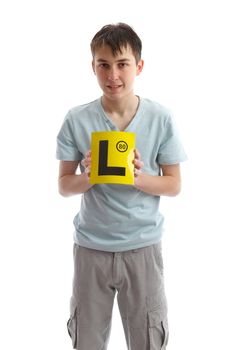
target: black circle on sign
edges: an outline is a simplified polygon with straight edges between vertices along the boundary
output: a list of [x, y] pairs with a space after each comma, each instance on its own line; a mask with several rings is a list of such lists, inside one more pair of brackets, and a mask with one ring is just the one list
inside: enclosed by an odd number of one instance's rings
[[117, 150], [120, 152], [126, 152], [128, 148], [128, 144], [124, 141], [119, 141], [116, 145]]

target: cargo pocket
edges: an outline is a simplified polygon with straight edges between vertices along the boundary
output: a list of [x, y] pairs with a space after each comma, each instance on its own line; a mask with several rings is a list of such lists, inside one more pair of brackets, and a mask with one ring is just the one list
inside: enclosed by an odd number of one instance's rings
[[67, 328], [70, 338], [71, 336], [73, 348], [75, 349], [77, 348], [78, 336], [78, 318], [79, 310], [78, 306], [73, 297], [71, 298], [70, 307], [70, 317], [67, 323]]
[[167, 345], [168, 341], [169, 334], [168, 327], [167, 317], [166, 317], [164, 308], [162, 306], [158, 306], [158, 308], [152, 311], [148, 312], [149, 337], [150, 350], [165, 350]]

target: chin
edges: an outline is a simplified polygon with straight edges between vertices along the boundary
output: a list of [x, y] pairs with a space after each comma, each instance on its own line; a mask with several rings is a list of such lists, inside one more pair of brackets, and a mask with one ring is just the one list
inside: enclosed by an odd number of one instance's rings
[[123, 94], [117, 93], [104, 92], [105, 97], [112, 100], [118, 100], [124, 96]]
[[114, 100], [119, 100], [123, 98], [125, 98], [129, 96], [130, 96], [130, 95], [132, 91], [126, 91], [122, 92], [124, 91], [113, 93], [108, 92], [110, 91], [105, 91], [103, 92], [105, 96], [109, 99]]

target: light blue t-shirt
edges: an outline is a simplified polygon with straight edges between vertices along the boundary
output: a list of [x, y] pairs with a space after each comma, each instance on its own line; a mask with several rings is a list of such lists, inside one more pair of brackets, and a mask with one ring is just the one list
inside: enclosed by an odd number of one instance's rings
[[[82, 195], [80, 210], [74, 219], [75, 230], [74, 235], [74, 241], [81, 246], [93, 249], [113, 252], [130, 250], [155, 244], [161, 240], [163, 229], [163, 217], [159, 211], [160, 197], [147, 194], [130, 185], [98, 184]], [[143, 172], [153, 175], [160, 176], [160, 164], [177, 164], [185, 160], [186, 156], [173, 120], [169, 111], [159, 104], [148, 99], [140, 98], [140, 102], [135, 116], [124, 131], [136, 133], [136, 148], [141, 152], [141, 158], [144, 163]], [[68, 161], [81, 161], [91, 146], [91, 132], [96, 131], [120, 131], [105, 113], [100, 98], [93, 102], [73, 108], [68, 112], [57, 138], [57, 159]], [[84, 169], [80, 163], [80, 169], [82, 173]]]

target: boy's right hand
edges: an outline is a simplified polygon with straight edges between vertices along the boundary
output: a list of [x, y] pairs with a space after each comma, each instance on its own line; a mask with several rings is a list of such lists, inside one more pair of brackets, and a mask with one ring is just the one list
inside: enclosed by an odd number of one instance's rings
[[90, 150], [85, 154], [85, 158], [81, 161], [82, 166], [85, 168], [85, 173], [89, 176], [90, 176], [91, 168], [91, 150]]

